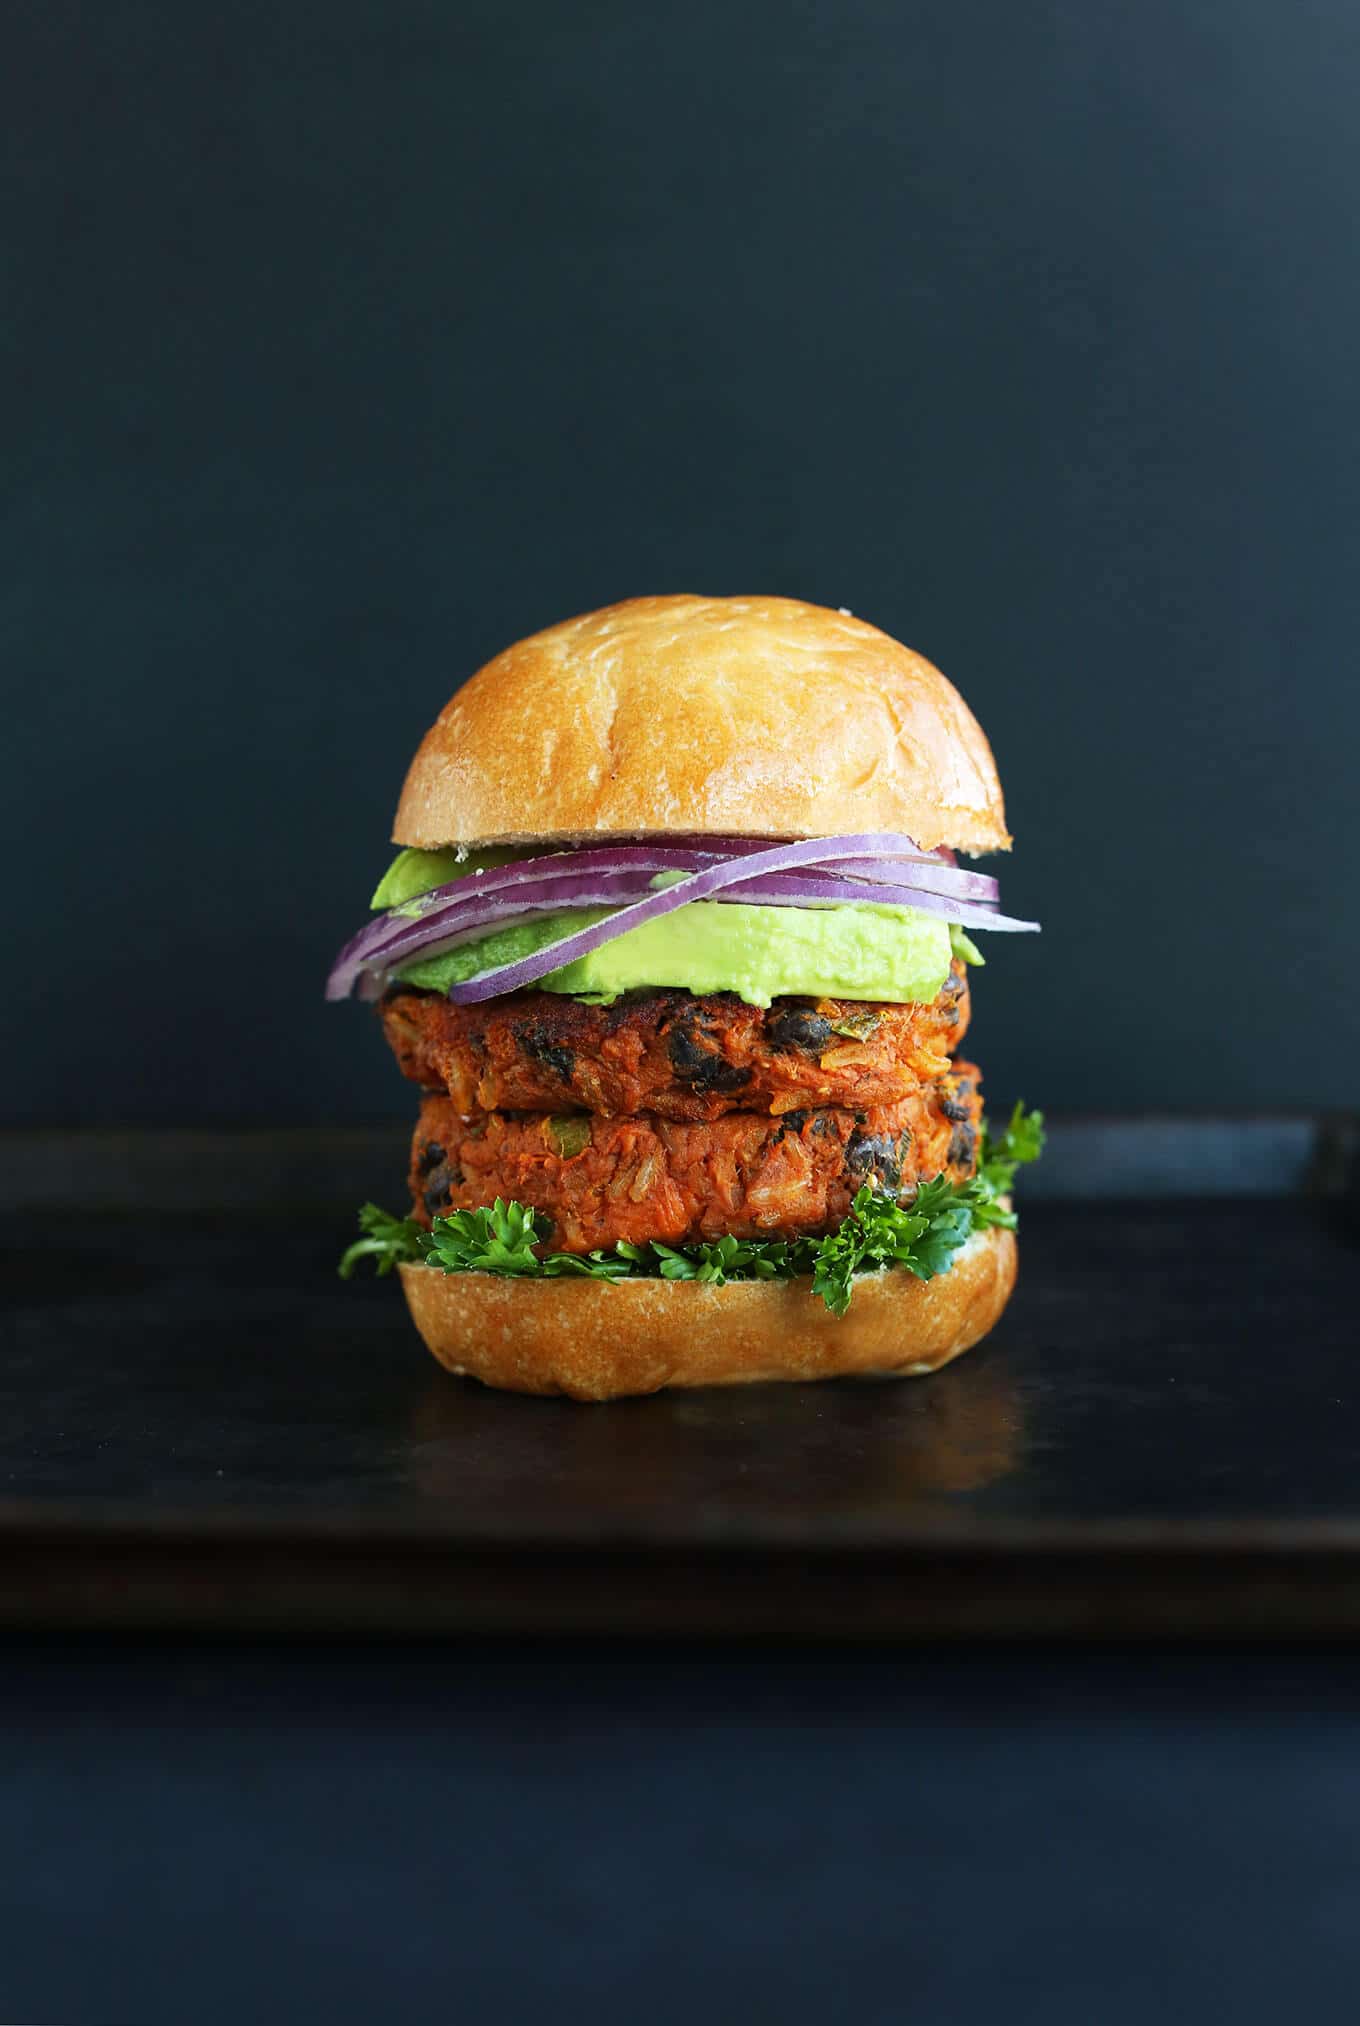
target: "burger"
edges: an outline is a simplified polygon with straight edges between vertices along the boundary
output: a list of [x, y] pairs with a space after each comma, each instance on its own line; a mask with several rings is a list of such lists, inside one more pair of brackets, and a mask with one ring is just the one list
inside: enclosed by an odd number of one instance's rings
[[417, 1330], [442, 1365], [495, 1387], [595, 1400], [677, 1386], [931, 1372], [977, 1342], [1001, 1316], [1017, 1277], [1013, 1174], [1042, 1147], [1042, 1118], [1017, 1106], [999, 1132], [983, 1122], [979, 1068], [963, 1056], [979, 933], [1036, 927], [1001, 914], [996, 880], [957, 862], [1011, 845], [989, 743], [959, 694], [933, 665], [853, 615], [783, 598], [638, 598], [557, 625], [505, 650], [456, 691], [419, 747], [402, 789], [392, 841], [401, 848], [373, 894], [373, 917], [336, 958], [327, 995], [372, 1000], [398, 1066], [419, 1093], [405, 1217], [365, 1204], [343, 1274], [365, 1259], [398, 1274]]

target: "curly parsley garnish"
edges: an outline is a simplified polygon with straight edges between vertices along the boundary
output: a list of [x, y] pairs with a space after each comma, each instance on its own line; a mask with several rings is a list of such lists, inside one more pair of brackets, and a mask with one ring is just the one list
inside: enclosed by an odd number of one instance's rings
[[542, 1213], [512, 1200], [436, 1218], [428, 1232], [413, 1220], [396, 1219], [369, 1202], [358, 1213], [362, 1236], [345, 1251], [338, 1271], [349, 1279], [362, 1258], [372, 1258], [378, 1274], [388, 1274], [399, 1261], [427, 1263], [445, 1272], [482, 1271], [507, 1276], [546, 1278], [574, 1275], [617, 1281], [636, 1276], [723, 1284], [734, 1281], [811, 1276], [812, 1288], [836, 1317], [848, 1311], [856, 1274], [897, 1266], [926, 1281], [947, 1270], [972, 1233], [994, 1226], [1015, 1229], [1016, 1217], [1007, 1200], [1018, 1167], [1038, 1159], [1044, 1147], [1043, 1114], [1017, 1105], [1000, 1134], [983, 1125], [978, 1172], [963, 1184], [939, 1176], [920, 1185], [913, 1201], [904, 1207], [864, 1185], [838, 1230], [821, 1238], [761, 1241], [725, 1237], [711, 1243], [686, 1246], [620, 1244], [585, 1255], [536, 1251], [551, 1240], [551, 1222]]

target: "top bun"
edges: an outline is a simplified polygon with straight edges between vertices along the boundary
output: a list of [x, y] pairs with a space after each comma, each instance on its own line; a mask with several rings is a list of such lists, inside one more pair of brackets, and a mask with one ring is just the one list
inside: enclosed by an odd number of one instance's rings
[[770, 597], [710, 598], [678, 595], [634, 599], [551, 627], [501, 652], [455, 694], [421, 744], [404, 783], [393, 835], [399, 845], [429, 848], [689, 833], [799, 838], [881, 830], [906, 833], [924, 849], [947, 846], [974, 853], [1009, 847], [1001, 790], [987, 739], [957, 691], [930, 663], [861, 619], [795, 600]]

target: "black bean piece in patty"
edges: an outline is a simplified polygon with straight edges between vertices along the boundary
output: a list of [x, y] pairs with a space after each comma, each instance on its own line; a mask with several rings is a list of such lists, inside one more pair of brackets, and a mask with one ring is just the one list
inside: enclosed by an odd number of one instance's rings
[[886, 1190], [895, 1192], [900, 1188], [904, 1158], [908, 1150], [909, 1134], [896, 1139], [889, 1136], [858, 1131], [850, 1138], [846, 1153], [846, 1165], [849, 1172], [861, 1181], [874, 1180]]
[[425, 1175], [445, 1161], [447, 1152], [437, 1141], [429, 1140], [423, 1144], [417, 1165], [419, 1174]]
[[556, 1041], [540, 1026], [527, 1024], [517, 1030], [517, 1038], [525, 1054], [549, 1069], [565, 1083], [569, 1083], [574, 1070], [575, 1055], [570, 1048]]
[[970, 1123], [957, 1123], [952, 1131], [947, 1154], [947, 1163], [971, 1167], [974, 1161], [977, 1139], [976, 1128]]
[[751, 1081], [751, 1069], [730, 1064], [718, 1051], [703, 1046], [694, 1022], [676, 1021], [667, 1035], [667, 1051], [677, 1079], [698, 1092], [728, 1092], [740, 1089]]
[[951, 969], [945, 980], [940, 993], [943, 1016], [948, 1023], [953, 1024], [958, 1023], [960, 1003], [967, 989], [966, 974]]
[[946, 1095], [941, 1096], [941, 1110], [945, 1118], [951, 1121], [963, 1121], [971, 1118], [971, 1107], [962, 1096]]
[[766, 1034], [771, 1046], [777, 1050], [788, 1052], [796, 1050], [810, 1055], [819, 1054], [831, 1045], [833, 1032], [830, 1021], [817, 1012], [814, 1005], [793, 1000], [776, 1002], [779, 1010], [772, 1012], [766, 1023]]

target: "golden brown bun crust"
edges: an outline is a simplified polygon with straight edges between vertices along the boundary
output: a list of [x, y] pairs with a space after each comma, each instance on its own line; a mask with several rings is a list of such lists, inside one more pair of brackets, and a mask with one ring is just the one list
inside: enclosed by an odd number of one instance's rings
[[791, 599], [668, 596], [636, 599], [559, 624], [503, 651], [455, 694], [425, 738], [406, 776], [393, 841], [406, 846], [584, 840], [608, 834], [685, 832], [802, 837], [880, 830], [906, 833], [926, 849], [946, 845], [973, 853], [1009, 847], [1002, 796], [988, 741], [958, 692], [931, 664], [861, 619]]
[[758, 1281], [722, 1286], [644, 1278], [615, 1284], [584, 1278], [520, 1280], [477, 1273], [447, 1275], [424, 1264], [399, 1267], [411, 1315], [427, 1347], [449, 1370], [504, 1390], [602, 1400], [662, 1389], [784, 1380], [800, 1382], [846, 1375], [919, 1375], [936, 1369], [976, 1343], [995, 1325], [1017, 1278], [1017, 1246], [1012, 1232], [995, 1228], [973, 1236], [946, 1273], [923, 1283], [901, 1270], [859, 1278], [848, 1313], [836, 1320], [806, 1282]]

